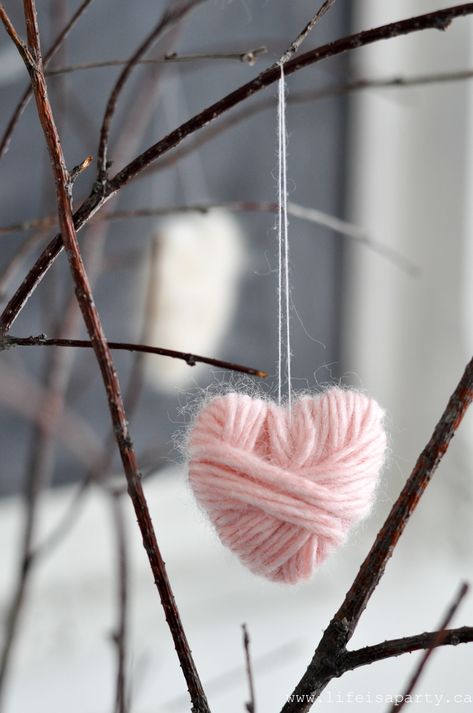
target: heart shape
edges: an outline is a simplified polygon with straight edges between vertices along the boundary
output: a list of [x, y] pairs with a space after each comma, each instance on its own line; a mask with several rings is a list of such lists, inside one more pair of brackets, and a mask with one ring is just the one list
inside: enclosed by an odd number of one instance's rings
[[199, 413], [190, 432], [188, 443], [190, 484], [197, 500], [207, 513], [223, 543], [231, 549], [251, 571], [272, 580], [293, 583], [308, 577], [333, 549], [345, 540], [350, 528], [368, 514], [385, 454], [386, 438], [382, 423], [384, 414], [376, 402], [360, 393], [336, 387], [315, 396], [301, 396], [290, 411], [272, 402], [237, 393], [231, 393], [213, 398]]

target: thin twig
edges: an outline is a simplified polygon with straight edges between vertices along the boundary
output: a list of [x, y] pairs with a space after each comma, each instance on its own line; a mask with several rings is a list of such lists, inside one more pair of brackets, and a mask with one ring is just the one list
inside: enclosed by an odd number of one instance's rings
[[[438, 637], [438, 631], [434, 631], [397, 639], [388, 640], [378, 644], [347, 652], [341, 659], [343, 673], [380, 661], [421, 650], [430, 649]], [[460, 644], [473, 642], [473, 627], [464, 626], [458, 628], [444, 631], [444, 636], [439, 646], [456, 646]]]
[[[68, 77], [63, 77], [59, 78], [51, 89], [52, 102], [55, 107], [55, 113], [59, 131], [63, 130], [64, 128], [68, 107]], [[49, 29], [52, 36], [56, 36], [68, 22], [68, 0], [49, 0]], [[54, 65], [59, 66], [60, 64], [65, 65], [67, 58], [67, 43], [64, 42], [55, 57]]]
[[403, 708], [406, 702], [411, 695], [415, 688], [434, 650], [443, 644], [447, 635], [447, 628], [453, 618], [469, 589], [469, 585], [465, 582], [461, 586], [452, 603], [448, 609], [440, 625], [438, 630], [432, 640], [430, 645], [426, 650], [420, 660], [402, 695], [402, 699], [399, 705], [395, 702], [389, 710], [389, 713], [395, 713]]
[[[326, 227], [335, 232], [363, 245], [377, 253], [410, 275], [415, 276], [419, 274], [420, 268], [396, 250], [375, 240], [368, 235], [364, 229], [354, 224], [315, 208], [308, 207], [288, 201], [288, 214], [305, 221]], [[278, 213], [278, 204], [273, 202], [241, 201], [174, 206], [160, 208], [123, 210], [100, 214], [98, 219], [109, 220], [117, 220], [144, 217], [155, 217], [173, 214], [195, 212], [204, 214], [213, 209], [222, 208], [233, 212], [266, 213]]]
[[113, 640], [116, 646], [117, 668], [114, 713], [126, 713], [127, 707], [128, 691], [126, 683], [127, 650], [128, 628], [128, 610], [129, 598], [128, 594], [129, 582], [128, 551], [126, 538], [124, 512], [120, 495], [112, 493], [110, 497], [111, 502], [113, 523], [116, 542], [117, 564], [117, 609], [118, 613], [116, 630], [113, 634]]
[[[148, 345], [109, 341], [108, 345], [111, 350], [121, 350], [165, 356], [184, 360], [190, 367], [198, 363], [202, 363], [219, 368], [230, 370], [262, 378], [266, 378], [268, 374], [264, 371], [243, 365], [208, 357]], [[48, 338], [43, 335], [24, 337], [16, 337], [8, 335], [0, 338], [0, 350], [16, 346], [50, 346], [84, 348], [93, 348], [93, 342], [86, 340], [74, 339]]]
[[[473, 70], [459, 70], [451, 72], [415, 75], [411, 77], [402, 76], [383, 78], [362, 78], [322, 87], [318, 89], [295, 92], [288, 95], [287, 102], [290, 106], [303, 103], [311, 103], [344, 95], [350, 93], [374, 89], [392, 89], [428, 86], [434, 84], [469, 80], [473, 79]], [[225, 131], [252, 117], [256, 114], [265, 110], [274, 110], [274, 99], [270, 97], [253, 102], [238, 112], [233, 113], [217, 124], [212, 125], [204, 130], [193, 140], [186, 143], [141, 173], [142, 178], [168, 168], [173, 165]]]
[[[260, 46], [255, 48], [238, 52], [226, 52], [182, 54], [175, 52], [169, 52], [162, 56], [152, 59], [141, 59], [136, 61], [134, 65], [150, 65], [176, 63], [191, 63], [203, 61], [234, 60], [253, 66], [255, 65], [257, 58], [267, 53], [267, 47]], [[46, 76], [51, 77], [79, 71], [104, 68], [118, 66], [128, 65], [129, 59], [118, 59], [116, 60], [107, 60], [79, 63], [52, 69], [45, 72]]]
[[[153, 325], [156, 321], [157, 317], [156, 292], [156, 287], [159, 277], [159, 264], [160, 246], [159, 235], [156, 234], [151, 237], [149, 251], [146, 255], [147, 270], [146, 289], [142, 311], [143, 313], [141, 329], [139, 336], [139, 343], [148, 343], [153, 330]], [[127, 386], [125, 401], [128, 416], [130, 420], [135, 412], [143, 387], [145, 363], [145, 356], [144, 352], [138, 352], [134, 360]]]
[[[43, 57], [43, 66], [46, 67], [53, 58], [72, 29], [91, 3], [93, 0], [85, 0], [79, 6], [67, 24], [59, 34]], [[31, 86], [28, 86], [15, 109], [0, 140], [0, 160], [7, 151], [12, 135], [17, 124], [32, 95], [32, 91]]]
[[250, 638], [246, 624], [242, 624], [243, 640], [243, 645], [245, 657], [245, 662], [249, 691], [249, 700], [245, 703], [245, 707], [248, 713], [256, 713], [256, 705], [253, 670], [250, 652]]
[[[41, 413], [40, 406], [45, 398], [45, 389], [24, 370], [3, 360], [0, 366], [0, 379], [2, 386], [0, 390], [0, 402], [7, 408], [32, 423], [37, 423], [41, 419], [43, 423], [43, 427], [52, 429], [52, 420], [49, 411]], [[101, 446], [94, 431], [82, 417], [67, 406], [63, 414], [57, 436], [62, 444], [84, 467], [89, 468], [102, 456]]]
[[[180, 144], [186, 137], [199, 130], [232, 108], [279, 79], [280, 73], [279, 67], [270, 67], [255, 78], [196, 115], [146, 150], [125, 166], [109, 183], [106, 194], [94, 192], [84, 201], [74, 215], [74, 226], [78, 232], [89, 220], [116, 192], [141, 173], [160, 157]], [[455, 18], [473, 14], [473, 3], [470, 2], [392, 23], [348, 36], [310, 51], [287, 62], [285, 66], [286, 76], [327, 58], [342, 54], [348, 51], [380, 41], [432, 28], [442, 30], [446, 29]], [[8, 303], [0, 317], [0, 331], [7, 332], [33, 292], [62, 250], [63, 246], [62, 238], [59, 233], [50, 241]]]
[[103, 117], [97, 154], [97, 175], [96, 190], [101, 193], [105, 193], [108, 176], [108, 147], [111, 124], [120, 95], [137, 63], [143, 56], [155, 43], [158, 39], [174, 25], [183, 19], [185, 15], [206, 0], [185, 0], [174, 7], [170, 3], [157, 24], [131, 56], [117, 79], [110, 94]]
[[44, 231], [57, 225], [57, 215], [51, 215], [41, 218], [35, 218], [17, 223], [14, 223], [0, 227], [0, 234], [9, 235], [7, 234], [25, 232], [34, 229]]
[[296, 54], [307, 37], [319, 21], [334, 4], [336, 0], [325, 0], [321, 6], [292, 43], [291, 43], [286, 51], [279, 60], [278, 64], [281, 65], [287, 62]]
[[[74, 526], [78, 520], [85, 502], [85, 497], [88, 493], [90, 484], [87, 480], [83, 480], [78, 487], [65, 509], [65, 511], [56, 524], [52, 526], [51, 530], [31, 551], [31, 558], [35, 564], [41, 559], [46, 558], [58, 546], [63, 544], [66, 536]], [[98, 454], [96, 460], [88, 464], [90, 470], [94, 468], [97, 461], [104, 455]]]
[[[299, 639], [293, 639], [277, 646], [262, 655], [253, 658], [253, 669], [255, 674], [278, 676], [278, 668], [283, 668], [294, 657], [300, 654], [303, 649], [303, 640]], [[235, 684], [241, 676], [242, 672], [242, 666], [238, 664], [237, 665], [218, 674], [214, 675], [206, 681], [206, 689], [216, 697], [218, 694], [227, 693]], [[156, 709], [150, 709], [148, 713], [157, 713], [160, 711], [167, 713], [185, 710], [186, 700], [185, 696], [178, 695], [168, 699]], [[225, 713], [225, 709], [221, 712]]]
[[[375, 240], [368, 235], [364, 229], [354, 224], [315, 208], [303, 206], [293, 202], [288, 202], [288, 214], [299, 219], [325, 227], [367, 247], [391, 262], [407, 273], [413, 275], [419, 274], [419, 267], [394, 249]], [[232, 201], [226, 202], [168, 206], [156, 208], [139, 208], [113, 211], [99, 214], [94, 220], [119, 220], [135, 218], [145, 218], [195, 212], [205, 214], [212, 210], [221, 208], [232, 212], [265, 213], [277, 213], [278, 209], [277, 203], [264, 201]], [[27, 229], [54, 224], [54, 216], [47, 217], [29, 221], [23, 224], [16, 224], [0, 229], [0, 233], [22, 229]]]
[[343, 673], [347, 645], [369, 600], [382, 576], [396, 545], [430, 480], [445, 453], [473, 398], [473, 358], [467, 366], [436, 427], [430, 440], [419, 457], [414, 468], [362, 565], [341, 606], [326, 629], [306, 671], [283, 707], [283, 713], [306, 713], [331, 679]]
[[42, 64], [35, 0], [24, 0], [24, 7], [29, 51], [35, 63], [29, 64], [29, 57], [25, 54], [24, 59], [30, 74], [39, 117], [50, 155], [56, 186], [59, 223], [79, 304], [101, 371], [117, 442], [128, 484], [128, 492], [133, 503], [147, 553], [185, 678], [187, 682], [194, 713], [206, 713], [209, 709], [183, 628], [157, 541], [141, 482], [139, 470], [130, 435], [121, 397], [119, 383], [112, 357], [95, 304], [78, 245], [72, 213], [69, 175], [66, 165], [48, 97]]

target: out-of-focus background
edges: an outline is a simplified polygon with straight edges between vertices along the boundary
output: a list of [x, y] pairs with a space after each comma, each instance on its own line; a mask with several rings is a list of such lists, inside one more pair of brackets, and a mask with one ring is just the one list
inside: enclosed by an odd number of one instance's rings
[[[321, 89], [344, 86], [355, 80], [429, 77], [472, 68], [472, 21], [462, 18], [445, 33], [430, 31], [376, 45], [301, 71], [288, 79], [289, 183], [291, 207], [291, 312], [294, 388], [314, 390], [341, 381], [367, 391], [386, 409], [391, 451], [372, 516], [308, 583], [294, 588], [270, 584], [252, 576], [219, 544], [188, 492], [179, 441], [204, 390], [238, 382], [236, 374], [179, 364], [165, 358], [116, 353], [119, 375], [132, 403], [131, 430], [145, 477], [145, 489], [188, 636], [214, 710], [241, 711], [247, 696], [240, 625], [247, 622], [252, 640], [258, 711], [278, 710], [302, 673], [321, 633], [341, 601], [371, 541], [430, 434], [472, 351], [472, 217], [470, 206], [473, 161], [471, 83], [465, 80], [366, 89], [316, 98]], [[31, 571], [1, 700], [5, 713], [71, 711], [98, 713], [112, 709], [115, 677], [116, 547], [110, 498], [96, 481], [122, 483], [101, 382], [92, 354], [39, 348], [15, 348], [0, 355], [0, 424], [0, 614], [3, 631], [8, 632], [29, 497], [39, 483], [32, 548], [43, 553]], [[96, 220], [80, 234], [108, 339], [147, 343], [212, 356], [268, 370], [271, 376], [257, 387], [274, 393], [277, 347], [275, 215], [265, 209], [276, 194], [276, 87], [250, 100], [214, 125], [197, 134], [123, 191], [107, 212], [122, 211], [121, 220]], [[155, 140], [277, 59], [304, 26], [314, 8], [299, 0], [290, 3], [211, 0], [197, 8], [146, 55], [240, 54], [265, 46], [254, 63], [226, 57], [139, 66], [122, 98], [112, 126], [113, 172]], [[355, 636], [354, 646], [435, 628], [459, 581], [471, 576], [472, 504], [471, 465], [473, 420], [466, 419], [408, 528]], [[130, 566], [130, 615], [127, 671], [133, 712], [186, 711], [189, 705], [129, 502], [122, 498]], [[127, 58], [162, 14], [166, 3], [94, 1], [50, 67]], [[54, 197], [47, 158], [32, 103], [21, 119], [7, 155], [0, 161], [2, 226], [54, 213]], [[71, 70], [48, 79], [70, 166], [95, 153], [101, 117], [119, 66]], [[14, 335], [84, 336], [65, 260], [61, 255], [13, 327]], [[389, 695], [401, 692], [415, 658], [405, 657], [357, 671], [332, 684], [317, 706], [323, 711], [350, 704], [350, 691], [363, 695], [364, 710], [384, 711]], [[306, 42], [306, 49], [345, 34], [439, 7], [432, 2], [338, 1]], [[471, 650], [466, 646], [437, 652], [417, 692], [444, 696], [441, 708], [466, 706], [471, 689]], [[53, 232], [49, 230], [1, 234], [0, 290], [4, 304]], [[4, 33], [0, 39], [1, 132], [26, 85], [25, 72]], [[44, 46], [48, 46], [79, 3], [51, 0], [39, 7]], [[75, 182], [76, 203], [91, 189], [93, 166]], [[4, 3], [18, 27], [23, 27], [19, 3]], [[467, 600], [456, 623], [468, 623], [473, 607]], [[169, 212], [165, 217], [129, 215], [138, 209]], [[185, 211], [186, 206], [221, 206], [207, 213]], [[424, 698], [416, 706], [430, 712], [435, 707]]]

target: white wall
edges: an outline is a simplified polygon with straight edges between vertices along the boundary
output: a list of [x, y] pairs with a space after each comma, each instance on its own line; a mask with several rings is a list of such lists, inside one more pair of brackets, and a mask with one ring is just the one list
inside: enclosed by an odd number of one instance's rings
[[[391, 467], [385, 481], [388, 493], [395, 495], [428, 438], [471, 354], [473, 341], [472, 238], [472, 127], [471, 81], [414, 88], [371, 90], [353, 97], [350, 148], [349, 218], [366, 228], [371, 236], [413, 260], [422, 271], [418, 278], [409, 277], [377, 255], [358, 248], [350, 249], [349, 276], [345, 317], [345, 365], [387, 409], [392, 442]], [[413, 526], [413, 539], [424, 539], [438, 546], [446, 542], [456, 552], [468, 550], [472, 535], [472, 449], [473, 421], [470, 413], [455, 439], [450, 451], [430, 487]], [[353, 55], [353, 68], [358, 76], [379, 77], [441, 72], [472, 67], [472, 20], [456, 20], [446, 33], [433, 30], [375, 45]], [[388, 2], [365, 1], [356, 4], [356, 27], [367, 27], [438, 8], [438, 2]]]

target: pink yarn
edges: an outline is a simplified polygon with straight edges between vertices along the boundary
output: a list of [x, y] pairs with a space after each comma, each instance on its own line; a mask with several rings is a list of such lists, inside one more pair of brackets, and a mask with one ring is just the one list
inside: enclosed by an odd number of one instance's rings
[[333, 388], [316, 396], [303, 396], [293, 405], [292, 412], [271, 402], [236, 393], [230, 393], [212, 399], [198, 414], [188, 439], [190, 483], [198, 502], [207, 512], [222, 542], [232, 550], [250, 570], [271, 580], [292, 583], [308, 578], [329, 553], [344, 541], [350, 528], [368, 514], [379, 474], [384, 461], [386, 438], [382, 423], [383, 413], [376, 402], [357, 392]]

